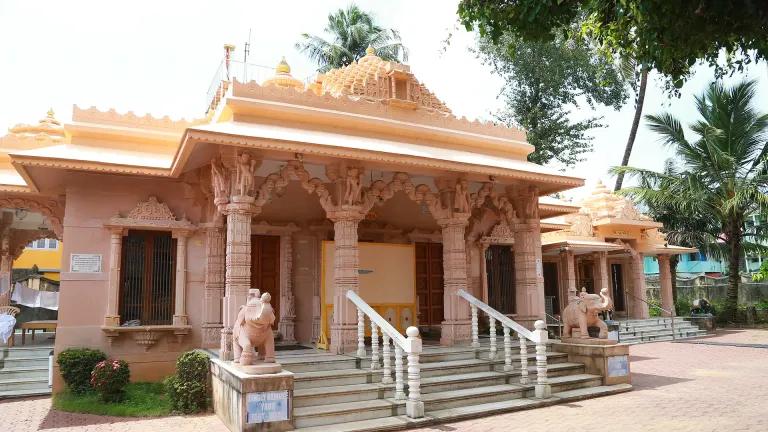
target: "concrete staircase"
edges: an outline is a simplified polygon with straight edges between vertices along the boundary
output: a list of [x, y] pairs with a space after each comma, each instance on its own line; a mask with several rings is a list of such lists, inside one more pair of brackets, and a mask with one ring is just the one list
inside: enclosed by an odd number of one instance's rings
[[9, 348], [3, 345], [0, 349], [0, 399], [8, 398], [51, 394], [51, 389], [48, 384], [49, 368], [49, 354], [53, 347], [44, 347], [38, 346]]
[[286, 356], [279, 359], [285, 369], [295, 373], [294, 412], [295, 428], [305, 431], [363, 431], [400, 429], [544, 406], [627, 391], [632, 388], [628, 385], [602, 386], [601, 377], [584, 373], [583, 364], [569, 362], [565, 353], [548, 352], [549, 376], [552, 387], [552, 397], [544, 400], [534, 399], [534, 383], [536, 377], [534, 345], [528, 347], [528, 370], [531, 384], [520, 385], [519, 350], [517, 343], [513, 346], [513, 363], [515, 371], [503, 372], [503, 343], [499, 338], [497, 360], [488, 360], [488, 338], [478, 352], [469, 347], [442, 348], [425, 346], [420, 358], [421, 368], [421, 391], [426, 413], [423, 419], [410, 419], [405, 416], [405, 401], [393, 400], [394, 384], [381, 384], [382, 370], [370, 371], [370, 358], [323, 354]]
[[[620, 321], [620, 342], [632, 344], [639, 343], [672, 340], [672, 335], [671, 318], [667, 317], [659, 317], [649, 319]], [[677, 339], [696, 337], [706, 335], [706, 331], [700, 329], [695, 325], [680, 318], [675, 318], [675, 335]]]

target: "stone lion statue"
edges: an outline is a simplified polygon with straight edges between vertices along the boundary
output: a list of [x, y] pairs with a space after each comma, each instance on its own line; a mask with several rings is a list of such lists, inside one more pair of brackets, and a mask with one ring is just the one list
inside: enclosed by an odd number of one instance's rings
[[[272, 297], [268, 292], [261, 295], [259, 289], [250, 289], [247, 304], [241, 307], [233, 327], [233, 346], [234, 362], [245, 366], [252, 365], [257, 359], [267, 363], [275, 363], [275, 354], [274, 335], [271, 327], [275, 320], [274, 311], [270, 303]], [[258, 351], [258, 358], [254, 351]]]

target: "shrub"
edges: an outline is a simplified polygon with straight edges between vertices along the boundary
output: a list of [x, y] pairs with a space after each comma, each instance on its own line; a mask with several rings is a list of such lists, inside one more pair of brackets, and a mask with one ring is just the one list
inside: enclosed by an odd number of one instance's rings
[[98, 363], [94, 368], [91, 374], [91, 386], [100, 394], [101, 398], [104, 402], [118, 402], [124, 399], [125, 391], [125, 386], [129, 383], [130, 377], [130, 371], [127, 363], [123, 360], [105, 360]]
[[172, 410], [186, 414], [204, 411], [208, 405], [208, 383], [209, 359], [203, 352], [191, 351], [181, 355], [176, 364], [176, 374], [169, 377], [164, 382], [170, 401]]
[[106, 355], [101, 351], [85, 348], [70, 348], [59, 353], [57, 360], [62, 377], [69, 388], [75, 394], [87, 392], [90, 388], [91, 373], [96, 365], [100, 362], [106, 359]]

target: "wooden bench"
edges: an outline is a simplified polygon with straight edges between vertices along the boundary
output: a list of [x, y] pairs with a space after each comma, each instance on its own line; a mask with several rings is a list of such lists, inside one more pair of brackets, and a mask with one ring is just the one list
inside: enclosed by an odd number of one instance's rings
[[31, 335], [33, 342], [35, 337], [35, 330], [41, 330], [46, 331], [46, 330], [55, 332], [57, 327], [57, 320], [40, 320], [38, 321], [29, 321], [21, 324], [22, 336], [22, 345], [26, 344], [25, 343], [26, 332], [27, 330], [31, 331]]

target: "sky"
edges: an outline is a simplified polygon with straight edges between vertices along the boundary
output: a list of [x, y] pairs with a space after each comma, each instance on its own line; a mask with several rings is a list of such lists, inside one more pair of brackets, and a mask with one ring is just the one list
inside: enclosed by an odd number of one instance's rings
[[[60, 121], [70, 121], [73, 105], [159, 116], [194, 118], [204, 115], [206, 93], [223, 55], [223, 44], [235, 44], [234, 60], [242, 60], [243, 46], [250, 36], [251, 46], [248, 62], [273, 67], [284, 55], [297, 79], [311, 76], [316, 67], [293, 47], [303, 33], [322, 34], [328, 13], [348, 5], [349, 0], [277, 1], [179, 1], [173, 0], [91, 1], [0, 0], [0, 131], [15, 124], [36, 122], [52, 107]], [[404, 44], [410, 49], [408, 63], [416, 77], [461, 117], [487, 119], [504, 104], [498, 97], [504, 82], [470, 52], [475, 36], [457, 25], [456, 0], [357, 0], [359, 7], [372, 13], [383, 26], [399, 30]], [[620, 163], [635, 108], [629, 103], [622, 109], [574, 110], [573, 117], [602, 116], [607, 127], [592, 131], [594, 151], [583, 162], [565, 172], [587, 179], [587, 187], [564, 194], [578, 200], [600, 180], [612, 186], [614, 179], [606, 171]], [[679, 99], [666, 97], [656, 76], [649, 81], [644, 113], [672, 112], [686, 124], [697, 120], [692, 97], [702, 92], [714, 76], [709, 68], [699, 65], [693, 78], [686, 84]], [[659, 170], [672, 151], [663, 147], [642, 123], [629, 165]], [[768, 73], [763, 62], [729, 83], [746, 77], [759, 79], [759, 101], [768, 101]], [[450, 46], [445, 50], [443, 41], [453, 32]]]

